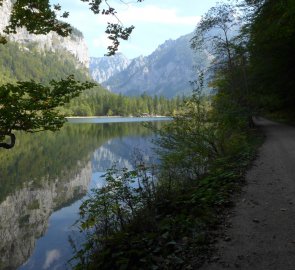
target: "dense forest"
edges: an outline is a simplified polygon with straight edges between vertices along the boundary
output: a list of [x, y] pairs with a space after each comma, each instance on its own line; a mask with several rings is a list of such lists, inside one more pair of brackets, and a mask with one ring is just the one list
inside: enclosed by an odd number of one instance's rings
[[168, 99], [161, 96], [153, 96], [153, 97], [143, 94], [138, 97], [129, 97], [119, 94], [119, 95], [107, 92], [91, 90], [89, 91], [85, 91], [80, 97], [73, 100], [65, 107], [65, 111], [68, 115], [87, 116], [95, 115], [98, 116], [131, 116], [154, 115], [166, 115], [171, 116], [179, 107], [183, 100], [184, 99], [179, 97], [172, 99]]
[[294, 105], [295, 97], [294, 87], [295, 85], [293, 60], [295, 55], [295, 21], [294, 17], [295, 13], [295, 4], [293, 0], [265, 1], [248, 1], [247, 2], [255, 11], [250, 18], [249, 24], [245, 26], [244, 31], [248, 38], [247, 47], [247, 52], [249, 56], [248, 62], [249, 82], [251, 89], [250, 95], [254, 95], [251, 101], [256, 108], [262, 109], [272, 113], [278, 117], [282, 116], [288, 119], [293, 118], [295, 109]]

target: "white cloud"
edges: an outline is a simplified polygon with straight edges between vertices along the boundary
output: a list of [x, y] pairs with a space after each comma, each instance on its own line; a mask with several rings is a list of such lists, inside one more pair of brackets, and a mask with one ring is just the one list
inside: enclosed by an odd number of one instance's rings
[[[121, 21], [125, 24], [150, 23], [162, 24], [187, 25], [196, 25], [200, 18], [199, 16], [181, 16], [177, 14], [177, 9], [172, 8], [166, 9], [162, 8], [152, 5], [148, 5], [143, 7], [131, 6], [122, 10], [118, 10], [118, 16]], [[96, 19], [101, 23], [105, 23], [110, 20], [110, 16], [100, 16]], [[113, 18], [112, 21], [116, 23], [116, 19]]]
[[[131, 58], [135, 57], [142, 54], [146, 55], [150, 53], [161, 43], [170, 38], [174, 39], [192, 31], [200, 19], [200, 16], [193, 16], [194, 12], [188, 12], [181, 7], [179, 0], [169, 0], [169, 5], [165, 7], [158, 6], [156, 0], [149, 0], [152, 2], [146, 5], [145, 2], [140, 5], [131, 5], [122, 4], [122, 1], [114, 1], [111, 3], [116, 3], [116, 7], [118, 17], [125, 26], [133, 25], [136, 27], [132, 34], [130, 39], [126, 42], [122, 41], [118, 49]], [[90, 55], [95, 56], [101, 56], [107, 52], [107, 47], [112, 43], [106, 36], [105, 31], [107, 22], [119, 22], [113, 16], [95, 15], [90, 11], [88, 5], [78, 0], [53, 0], [56, 2], [61, 2], [62, 8], [70, 12], [70, 16], [67, 21], [84, 33], [85, 38], [88, 45]]]
[[94, 47], [97, 48], [105, 48], [105, 49], [112, 44], [111, 40], [107, 38], [107, 35], [106, 34], [102, 34], [101, 36], [94, 38], [92, 42]]
[[122, 42], [119, 47], [119, 49], [118, 51], [122, 53], [130, 59], [132, 59], [141, 55], [144, 56], [149, 55], [153, 50], [155, 46], [152, 46], [152, 48], [141, 46], [134, 43], [126, 43]]
[[[141, 45], [139, 46], [133, 43], [133, 42], [129, 40], [127, 41], [121, 41], [121, 43], [119, 47], [119, 52], [125, 52], [131, 51], [139, 55], [141, 54], [145, 54], [145, 52]], [[98, 49], [102, 49], [106, 54], [107, 52], [107, 47], [111, 45], [112, 45], [112, 41], [109, 39], [108, 39], [106, 34], [102, 34], [102, 35], [97, 37], [92, 40], [92, 44], [94, 48]]]
[[[200, 18], [200, 16], [182, 16], [178, 14], [177, 7], [171, 8], [164, 8], [154, 5], [134, 5], [124, 4], [120, 3], [114, 3], [116, 8], [118, 17], [122, 22], [124, 24], [149, 23], [167, 24], [190, 25], [196, 25]], [[96, 21], [104, 24], [109, 21], [118, 22], [113, 16], [93, 15], [89, 8], [87, 4], [83, 3], [79, 0], [63, 0], [62, 3], [63, 10], [70, 10], [70, 17], [80, 20], [83, 19], [96, 17]], [[50, 0], [51, 3], [60, 2], [57, 0]]]
[[45, 262], [43, 266], [43, 269], [49, 269], [52, 263], [59, 259], [61, 256], [60, 251], [56, 249], [48, 251], [46, 253], [46, 258]]

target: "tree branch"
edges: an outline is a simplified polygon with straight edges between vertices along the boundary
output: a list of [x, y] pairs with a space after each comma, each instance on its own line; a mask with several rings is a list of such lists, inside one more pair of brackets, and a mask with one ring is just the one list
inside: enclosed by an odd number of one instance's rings
[[[15, 135], [12, 133], [8, 134], [5, 134], [5, 136], [10, 136], [10, 141], [11, 139], [10, 143], [5, 143], [1, 142], [0, 144], [0, 148], [10, 149], [14, 147], [16, 139]], [[2, 135], [1, 133], [0, 135]]]

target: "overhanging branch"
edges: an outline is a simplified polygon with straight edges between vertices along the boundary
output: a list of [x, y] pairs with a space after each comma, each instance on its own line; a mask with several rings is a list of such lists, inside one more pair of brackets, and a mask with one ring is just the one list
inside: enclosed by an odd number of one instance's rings
[[[15, 135], [12, 133], [8, 134], [5, 134], [5, 136], [9, 136], [10, 138], [10, 143], [6, 143], [2, 142], [0, 144], [0, 148], [10, 149], [14, 147], [16, 139]], [[2, 135], [1, 133], [0, 135]]]

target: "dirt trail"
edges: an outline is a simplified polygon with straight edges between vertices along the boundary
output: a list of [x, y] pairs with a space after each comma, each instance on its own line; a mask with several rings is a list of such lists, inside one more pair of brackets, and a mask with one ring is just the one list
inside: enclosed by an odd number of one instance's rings
[[215, 262], [208, 263], [200, 269], [205, 270], [233, 269], [254, 270], [295, 270], [295, 128], [259, 118], [255, 120], [256, 124], [261, 127], [266, 137], [265, 142], [259, 151], [259, 155], [252, 168], [247, 174], [246, 178], [247, 184], [243, 190], [241, 197], [238, 201], [229, 220], [231, 225], [226, 231], [224, 239], [220, 240], [217, 245], [217, 253], [215, 256]]

